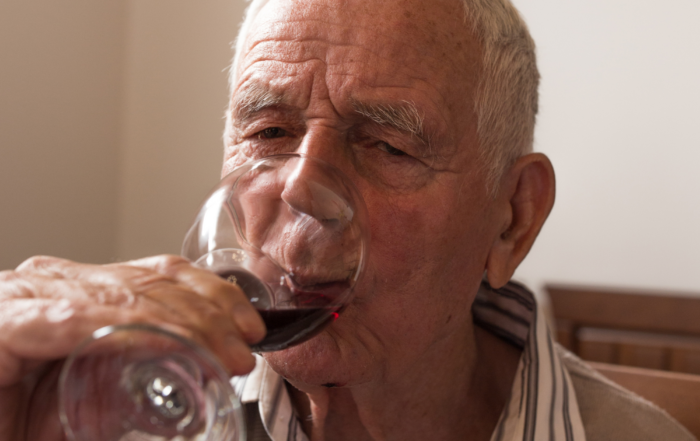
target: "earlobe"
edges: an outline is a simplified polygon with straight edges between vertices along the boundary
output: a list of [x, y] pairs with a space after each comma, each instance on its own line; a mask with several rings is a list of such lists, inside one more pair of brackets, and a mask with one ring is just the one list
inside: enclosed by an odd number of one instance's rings
[[531, 248], [551, 210], [555, 197], [555, 181], [553, 168], [548, 158], [539, 152], [522, 156], [506, 173], [502, 181], [501, 191], [497, 198], [497, 203], [501, 204], [502, 218], [505, 220], [493, 244], [486, 262], [487, 277], [490, 285], [497, 288], [506, 284]]

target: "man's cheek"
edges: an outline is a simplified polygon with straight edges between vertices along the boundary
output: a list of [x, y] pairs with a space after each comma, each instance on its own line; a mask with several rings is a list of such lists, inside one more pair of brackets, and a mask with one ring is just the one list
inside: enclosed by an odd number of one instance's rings
[[224, 156], [224, 163], [223, 163], [221, 176], [222, 178], [229, 174], [237, 168], [246, 163], [250, 158], [243, 154], [240, 149], [236, 146], [230, 146], [226, 148]]
[[370, 259], [376, 266], [378, 271], [386, 277], [391, 275], [395, 278], [408, 278], [413, 271], [422, 265], [425, 260], [430, 258], [428, 254], [427, 243], [430, 239], [430, 234], [425, 229], [426, 224], [420, 213], [413, 211], [405, 211], [394, 209], [389, 212], [372, 214], [370, 211], [371, 226]]

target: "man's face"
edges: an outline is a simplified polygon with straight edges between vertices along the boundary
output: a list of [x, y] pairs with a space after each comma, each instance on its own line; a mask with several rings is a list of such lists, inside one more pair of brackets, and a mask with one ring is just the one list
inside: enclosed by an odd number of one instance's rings
[[471, 318], [470, 306], [484, 272], [486, 258], [497, 233], [478, 150], [473, 100], [479, 67], [479, 48], [464, 27], [464, 13], [458, 1], [272, 0], [258, 15], [246, 40], [233, 90], [232, 124], [225, 154], [224, 175], [250, 159], [286, 152], [297, 152], [321, 158], [342, 170], [356, 184], [368, 208], [371, 239], [367, 272], [356, 290], [355, 300], [325, 332], [303, 344], [265, 357], [286, 378], [310, 384], [354, 385], [399, 374], [440, 346], [438, 342], [463, 330]]

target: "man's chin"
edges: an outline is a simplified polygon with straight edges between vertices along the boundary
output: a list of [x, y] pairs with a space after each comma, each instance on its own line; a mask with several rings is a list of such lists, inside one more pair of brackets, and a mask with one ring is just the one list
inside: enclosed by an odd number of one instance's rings
[[364, 381], [361, 377], [364, 372], [357, 372], [357, 360], [348, 360], [334, 336], [329, 331], [324, 331], [308, 341], [284, 350], [266, 353], [262, 354], [270, 366], [279, 374], [296, 385], [325, 386], [342, 387]]

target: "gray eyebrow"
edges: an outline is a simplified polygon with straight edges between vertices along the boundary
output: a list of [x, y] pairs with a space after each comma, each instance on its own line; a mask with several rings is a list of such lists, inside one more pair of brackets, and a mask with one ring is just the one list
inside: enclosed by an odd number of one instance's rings
[[423, 117], [413, 103], [407, 101], [403, 101], [399, 104], [371, 104], [353, 100], [352, 104], [355, 111], [365, 117], [380, 125], [392, 127], [402, 132], [406, 132], [419, 138], [429, 145], [429, 140], [425, 133]]
[[257, 84], [254, 84], [237, 93], [233, 98], [231, 108], [233, 119], [236, 123], [243, 123], [265, 108], [282, 104], [285, 100], [284, 95]]
[[[391, 127], [399, 131], [411, 134], [421, 140], [430, 152], [432, 149], [431, 136], [427, 134], [424, 125], [424, 118], [413, 103], [408, 101], [403, 101], [399, 103], [369, 103], [353, 99], [351, 103], [355, 112], [379, 125]], [[234, 124], [243, 124], [263, 109], [284, 104], [286, 100], [284, 93], [272, 90], [260, 84], [252, 84], [239, 92], [232, 98], [231, 113]]]

